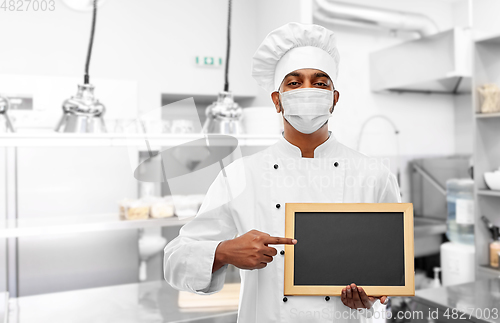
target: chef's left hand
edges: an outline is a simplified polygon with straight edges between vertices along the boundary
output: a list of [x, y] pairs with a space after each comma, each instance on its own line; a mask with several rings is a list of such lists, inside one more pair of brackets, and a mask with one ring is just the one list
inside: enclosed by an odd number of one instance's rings
[[386, 302], [387, 296], [378, 297], [374, 297], [368, 296], [365, 292], [362, 287], [358, 287], [353, 283], [347, 286], [342, 290], [341, 299], [344, 305], [352, 309], [370, 309], [375, 302], [376, 302], [378, 298], [383, 305]]

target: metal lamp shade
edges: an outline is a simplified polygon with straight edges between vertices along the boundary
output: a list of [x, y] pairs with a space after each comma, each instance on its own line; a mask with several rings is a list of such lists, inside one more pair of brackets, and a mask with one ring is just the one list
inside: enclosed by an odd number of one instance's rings
[[[5, 124], [5, 126], [6, 131], [15, 132], [11, 122], [7, 113], [8, 110], [10, 105], [9, 101], [7, 98], [0, 96], [0, 122], [1, 124]], [[0, 129], [3, 129], [4, 127], [0, 127]]]
[[98, 101], [94, 96], [94, 86], [89, 84], [85, 84], [81, 85], [78, 85], [78, 91], [76, 95], [64, 101], [62, 107], [63, 111], [63, 115], [58, 124], [55, 130], [59, 132], [74, 133], [103, 133], [107, 132], [103, 118], [103, 114], [105, 113], [105, 106]]
[[241, 121], [242, 117], [242, 108], [234, 101], [232, 93], [228, 91], [219, 92], [218, 100], [206, 108], [206, 120], [203, 127], [203, 132], [206, 133], [229, 134], [239, 134], [243, 133], [243, 129]]

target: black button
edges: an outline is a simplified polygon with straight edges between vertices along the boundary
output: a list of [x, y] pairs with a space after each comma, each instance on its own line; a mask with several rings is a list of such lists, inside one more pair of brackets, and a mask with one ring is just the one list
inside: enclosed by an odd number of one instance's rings
[[280, 208], [280, 204], [276, 204], [276, 208], [279, 209]]
[[326, 301], [329, 301], [330, 299], [329, 295], [328, 297], [327, 295], [325, 298]]
[[281, 255], [284, 255], [285, 253], [284, 249], [283, 251], [282, 249], [280, 252]]
[[339, 163], [337, 162], [335, 162], [334, 165], [336, 167], [338, 167]]
[[288, 298], [287, 300], [287, 297], [284, 297], [283, 300], [283, 302], [287, 302]]
[[274, 169], [278, 169], [278, 164], [274, 164]]

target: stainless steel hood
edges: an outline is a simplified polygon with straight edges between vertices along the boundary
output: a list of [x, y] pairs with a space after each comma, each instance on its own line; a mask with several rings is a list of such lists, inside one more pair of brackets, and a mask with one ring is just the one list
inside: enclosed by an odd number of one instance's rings
[[375, 52], [370, 55], [370, 75], [371, 87], [373, 91], [417, 92], [429, 93], [471, 93], [471, 77], [472, 71], [471, 53], [472, 43], [470, 29], [460, 27], [456, 28], [407, 42]]
[[437, 33], [439, 30], [435, 22], [427, 16], [418, 13], [397, 11], [347, 2], [328, 0], [315, 0], [315, 9], [313, 13], [314, 18], [324, 22], [328, 23], [371, 28], [384, 28], [390, 30], [417, 32], [420, 36], [428, 36]]

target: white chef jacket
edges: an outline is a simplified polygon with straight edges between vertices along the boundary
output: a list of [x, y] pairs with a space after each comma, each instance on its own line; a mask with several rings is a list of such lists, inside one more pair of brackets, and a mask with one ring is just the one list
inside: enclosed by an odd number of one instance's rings
[[[313, 158], [302, 158], [300, 149], [281, 136], [277, 143], [258, 153], [238, 159], [224, 168], [211, 185], [196, 217], [181, 228], [179, 235], [164, 248], [164, 276], [167, 282], [175, 288], [199, 294], [211, 294], [219, 291], [223, 288], [227, 265], [212, 273], [212, 267], [216, 248], [221, 241], [230, 239], [254, 229], [279, 237], [285, 237], [285, 203], [378, 203], [400, 203], [401, 199], [396, 179], [384, 163], [374, 158], [370, 158], [338, 142], [330, 131], [330, 137], [315, 149]], [[250, 270], [240, 270], [241, 282], [238, 323], [293, 322], [369, 322], [376, 316], [350, 309], [341, 302], [340, 297], [331, 297], [328, 302], [324, 296], [288, 296], [284, 302], [284, 256], [280, 254], [284, 245], [270, 245], [279, 251], [272, 262], [262, 269]], [[372, 308], [380, 313], [385, 307], [378, 300]], [[322, 246], [318, 244], [318, 254], [322, 253]]]

